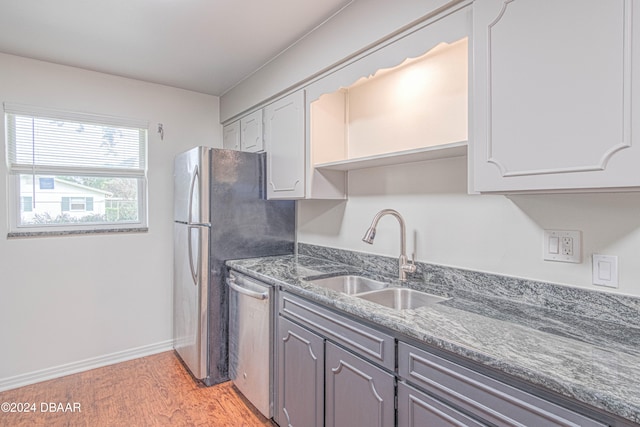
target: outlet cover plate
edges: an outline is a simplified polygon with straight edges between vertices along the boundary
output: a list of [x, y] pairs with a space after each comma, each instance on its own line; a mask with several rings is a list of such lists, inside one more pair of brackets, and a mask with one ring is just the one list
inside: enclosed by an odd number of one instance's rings
[[593, 284], [603, 286], [614, 288], [618, 288], [618, 257], [616, 256], [593, 254], [592, 258]]
[[581, 248], [582, 248], [581, 239], [581, 231], [573, 230], [544, 230], [543, 249], [543, 260], [573, 263], [581, 263], [582, 259]]

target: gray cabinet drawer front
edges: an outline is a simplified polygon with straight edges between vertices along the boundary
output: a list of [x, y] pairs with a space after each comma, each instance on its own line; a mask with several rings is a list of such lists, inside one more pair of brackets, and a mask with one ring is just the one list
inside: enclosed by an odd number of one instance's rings
[[425, 351], [403, 343], [399, 343], [398, 352], [398, 372], [400, 377], [433, 394], [438, 396], [460, 408], [470, 412], [495, 425], [508, 427], [517, 426], [577, 426], [586, 427], [606, 425], [596, 421], [478, 373]]
[[419, 391], [403, 382], [398, 382], [398, 427], [415, 427], [428, 426], [451, 427], [486, 427], [486, 425], [481, 423], [428, 395]]
[[328, 339], [346, 347], [365, 358], [390, 370], [395, 369], [395, 356], [394, 339], [388, 335], [354, 321], [290, 294], [284, 292], [280, 292], [279, 306], [280, 314], [317, 332]]

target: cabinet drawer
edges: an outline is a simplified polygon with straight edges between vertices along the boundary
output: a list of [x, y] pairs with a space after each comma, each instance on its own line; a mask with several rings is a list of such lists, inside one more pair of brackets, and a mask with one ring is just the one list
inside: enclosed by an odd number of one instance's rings
[[367, 359], [392, 371], [395, 366], [395, 355], [394, 340], [391, 336], [330, 311], [324, 308], [285, 292], [280, 292], [279, 305], [280, 314], [317, 332], [331, 341], [338, 343]]
[[422, 350], [403, 343], [399, 343], [398, 352], [398, 373], [405, 380], [445, 400], [498, 426], [577, 426], [588, 427], [606, 425], [527, 393]]
[[398, 382], [398, 427], [415, 427], [424, 426], [457, 427], [463, 426], [474, 427], [486, 427], [486, 426], [451, 407], [426, 394], [419, 391], [403, 382]]

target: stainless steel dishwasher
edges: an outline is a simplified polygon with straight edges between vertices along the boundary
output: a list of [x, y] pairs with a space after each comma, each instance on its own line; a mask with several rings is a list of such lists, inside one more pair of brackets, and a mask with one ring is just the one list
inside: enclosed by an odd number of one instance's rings
[[272, 418], [273, 412], [272, 362], [273, 330], [273, 287], [244, 275], [232, 271], [226, 281], [229, 288], [229, 377], [244, 396], [267, 418]]

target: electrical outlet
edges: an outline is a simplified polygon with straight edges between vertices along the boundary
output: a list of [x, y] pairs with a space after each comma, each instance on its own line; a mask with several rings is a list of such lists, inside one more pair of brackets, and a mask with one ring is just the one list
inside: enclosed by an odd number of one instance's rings
[[544, 230], [543, 251], [543, 260], [574, 263], [581, 263], [581, 232], [568, 230]]
[[573, 256], [574, 251], [573, 250], [573, 238], [571, 237], [566, 236], [561, 238], [561, 254], [567, 256]]

